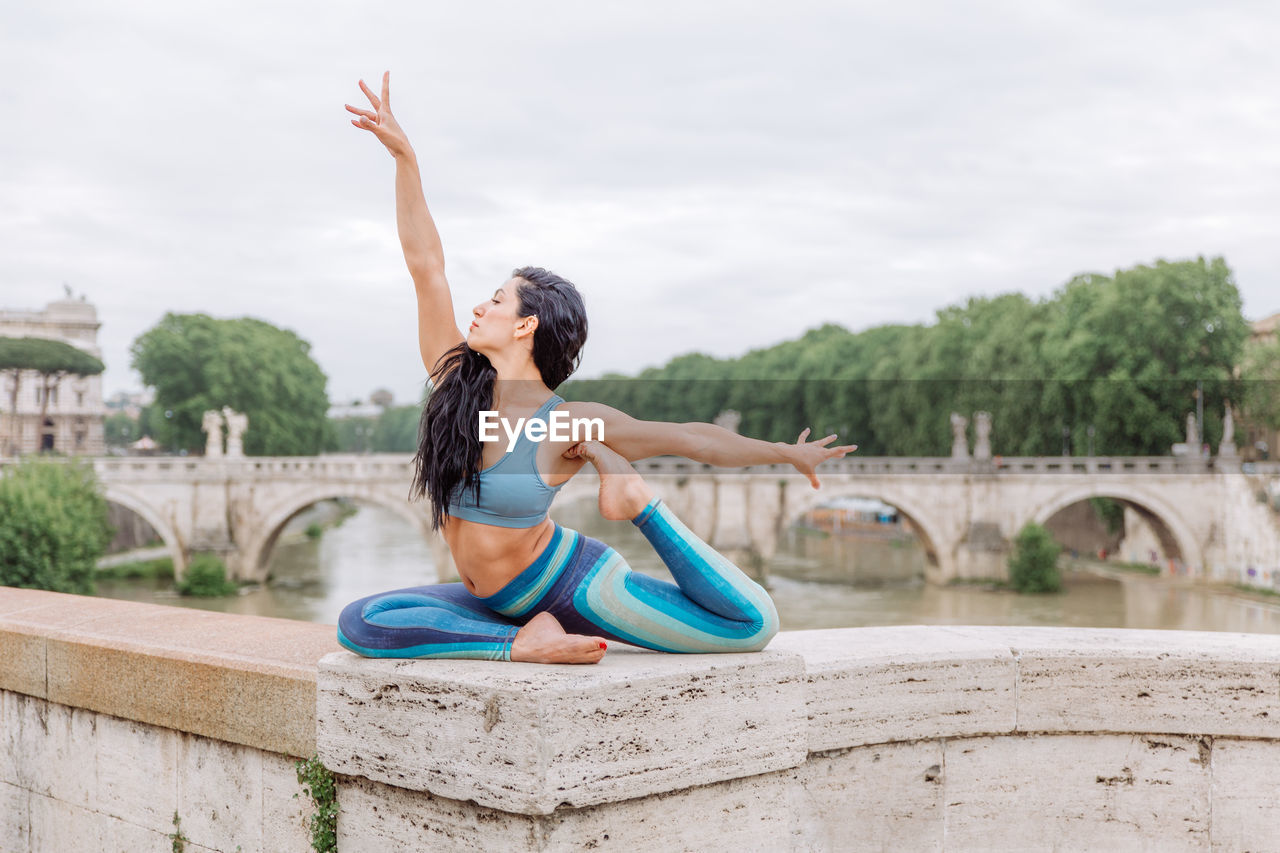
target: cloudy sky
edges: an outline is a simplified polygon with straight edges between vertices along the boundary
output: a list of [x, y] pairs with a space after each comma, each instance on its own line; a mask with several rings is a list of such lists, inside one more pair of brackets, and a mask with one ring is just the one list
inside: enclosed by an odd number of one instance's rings
[[400, 402], [416, 400], [426, 376], [417, 351], [414, 297], [395, 235], [392, 159], [372, 136], [350, 125], [343, 103], [363, 103], [356, 82], [392, 70], [392, 107], [419, 154], [428, 202], [443, 237], [459, 325], [520, 264], [547, 266], [574, 281], [585, 296], [592, 329], [580, 376], [639, 369], [692, 350], [731, 357], [834, 321], [855, 330], [886, 323], [928, 322], [942, 305], [1012, 290], [1045, 297], [1073, 274], [1221, 253], [1233, 269], [1250, 319], [1280, 311], [1280, 8], [1269, 2], [881, 2], [409, 3], [65, 2], [8, 6], [0, 36], [0, 258], [0, 307], [35, 309], [62, 295], [64, 281], [99, 307], [107, 393], [142, 387], [129, 365], [128, 345], [168, 310], [263, 318], [309, 340], [336, 402], [388, 386]]

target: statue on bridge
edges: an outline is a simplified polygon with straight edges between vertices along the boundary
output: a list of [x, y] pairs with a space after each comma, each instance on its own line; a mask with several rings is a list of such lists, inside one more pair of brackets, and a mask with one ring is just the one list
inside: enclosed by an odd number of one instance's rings
[[1188, 455], [1196, 456], [1200, 455], [1201, 442], [1197, 426], [1196, 417], [1194, 413], [1188, 413], [1186, 421], [1186, 443], [1188, 450]]
[[1227, 400], [1225, 407], [1222, 438], [1219, 445], [1218, 452], [1219, 457], [1229, 458], [1237, 456], [1237, 449], [1234, 443], [1234, 420], [1231, 404]]
[[719, 413], [715, 418], [713, 423], [733, 433], [738, 433], [741, 420], [741, 414], [736, 410], [728, 409]]
[[222, 411], [226, 421], [228, 433], [226, 455], [230, 458], [238, 458], [243, 456], [242, 436], [248, 425], [248, 418], [245, 414], [237, 412], [225, 406]]
[[951, 412], [950, 419], [953, 435], [953, 440], [951, 456], [952, 460], [969, 460], [966, 430], [969, 420], [956, 412]]
[[207, 435], [205, 457], [210, 459], [223, 458], [222, 438], [223, 416], [218, 410], [208, 410], [203, 413], [202, 429]]
[[975, 423], [975, 433], [976, 437], [973, 455], [975, 460], [985, 461], [991, 459], [990, 433], [991, 429], [991, 416], [989, 412], [981, 411], [974, 413]]

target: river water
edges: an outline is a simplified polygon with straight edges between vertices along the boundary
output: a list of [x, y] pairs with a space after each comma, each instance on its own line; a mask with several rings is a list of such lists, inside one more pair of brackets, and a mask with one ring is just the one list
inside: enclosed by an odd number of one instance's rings
[[[925, 556], [918, 546], [856, 540], [793, 528], [766, 569], [769, 587], [785, 630], [907, 624], [1037, 625], [1178, 629], [1280, 633], [1280, 602], [1259, 601], [1222, 590], [1141, 575], [1067, 572], [1063, 594], [1035, 596], [977, 587], [925, 585], [921, 579]], [[334, 624], [344, 604], [370, 593], [436, 582], [430, 548], [407, 522], [383, 508], [358, 504], [359, 511], [314, 540], [301, 534], [308, 522], [334, 516], [332, 504], [320, 504], [292, 519], [270, 558], [271, 582], [227, 598], [203, 599], [177, 596], [169, 581], [98, 581], [98, 595], [223, 611]], [[646, 539], [630, 523], [601, 520], [593, 501], [586, 500], [552, 509], [555, 521], [614, 546], [635, 570], [667, 579], [669, 575]]]

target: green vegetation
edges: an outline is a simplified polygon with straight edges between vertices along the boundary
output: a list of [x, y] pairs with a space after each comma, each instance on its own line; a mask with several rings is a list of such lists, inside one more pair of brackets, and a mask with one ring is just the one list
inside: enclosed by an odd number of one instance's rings
[[313, 522], [308, 524], [304, 531], [306, 536], [311, 539], [319, 539], [322, 535], [324, 529], [322, 525], [317, 522]]
[[311, 846], [318, 853], [330, 853], [337, 850], [336, 835], [336, 825], [338, 809], [335, 774], [323, 766], [317, 755], [309, 759], [295, 763], [298, 781], [315, 806], [315, 811], [308, 819], [308, 827], [312, 834]]
[[1104, 564], [1108, 567], [1119, 569], [1119, 570], [1155, 576], [1159, 576], [1162, 570], [1160, 566], [1147, 563], [1139, 563], [1123, 561], [1115, 561], [1109, 560]]
[[416, 451], [418, 446], [418, 427], [421, 414], [421, 404], [385, 408], [377, 418], [351, 418], [335, 419], [330, 421], [333, 439], [328, 450], [347, 453], [364, 452], [385, 452], [408, 453]]
[[976, 577], [978, 578], [953, 578], [946, 582], [948, 586], [969, 586], [995, 590], [1007, 590], [1015, 588], [1010, 582], [1002, 579], [996, 578]]
[[1119, 501], [1108, 498], [1095, 497], [1089, 499], [1089, 503], [1098, 519], [1103, 523], [1108, 534], [1113, 535], [1123, 532], [1124, 507]]
[[156, 559], [130, 562], [96, 570], [95, 577], [100, 580], [172, 579], [174, 575], [173, 561], [169, 556]]
[[107, 520], [107, 504], [101, 492], [91, 462], [76, 459], [27, 457], [4, 468], [0, 475], [0, 585], [48, 590], [79, 594], [92, 594], [94, 590], [94, 568], [115, 533]]
[[185, 843], [190, 840], [181, 832], [179, 814], [175, 810], [172, 823], [175, 827], [175, 831], [167, 835], [172, 840], [172, 853], [184, 853], [185, 849]]
[[198, 554], [193, 557], [184, 574], [182, 580], [175, 586], [180, 595], [202, 597], [216, 597], [236, 594], [238, 586], [227, 579], [225, 563], [212, 554]]
[[244, 435], [244, 450], [247, 455], [315, 455], [330, 445], [333, 439], [327, 415], [326, 377], [309, 354], [310, 345], [291, 332], [254, 318], [216, 319], [204, 314], [168, 314], [131, 344], [132, 364], [147, 385], [155, 387], [156, 401], [143, 416], [156, 428], [150, 433], [161, 446], [200, 451], [206, 443], [201, 427], [204, 411], [228, 406], [249, 416], [249, 428]]
[[1010, 582], [1014, 589], [1021, 593], [1044, 593], [1061, 591], [1062, 579], [1056, 563], [1061, 548], [1043, 525], [1030, 522], [1023, 526], [1015, 540], [1014, 552], [1008, 563]]
[[[1204, 393], [1205, 440], [1219, 441], [1224, 400], [1240, 400], [1241, 385], [1254, 378], [1247, 369], [1242, 380], [1232, 374], [1242, 360], [1247, 330], [1234, 277], [1222, 258], [1159, 262], [1109, 274], [1078, 274], [1041, 301], [1017, 293], [975, 298], [939, 310], [934, 324], [880, 326], [853, 333], [833, 323], [809, 331], [799, 338], [728, 360], [692, 352], [628, 378], [618, 374], [567, 382], [556, 391], [568, 400], [596, 400], [648, 421], [709, 421], [726, 408], [741, 412], [740, 433], [765, 440], [793, 443], [802, 429], [812, 427], [811, 438], [834, 433], [859, 445], [858, 455], [947, 456], [952, 442], [949, 413], [991, 412], [993, 451], [1007, 457], [1070, 454], [1123, 455], [1168, 455], [1170, 445], [1184, 440], [1186, 414], [1195, 410], [1198, 381]], [[1280, 346], [1273, 361], [1259, 360], [1257, 370], [1276, 368], [1272, 380], [1280, 379]]]
[[1243, 593], [1265, 597], [1280, 597], [1280, 591], [1241, 583], [1231, 583], [1231, 587]]

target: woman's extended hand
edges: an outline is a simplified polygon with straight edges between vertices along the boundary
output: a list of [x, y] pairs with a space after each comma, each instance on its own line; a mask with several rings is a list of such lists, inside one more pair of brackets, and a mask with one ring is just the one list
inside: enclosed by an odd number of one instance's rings
[[857, 449], [857, 445], [849, 445], [833, 447], [824, 446], [837, 437], [835, 433], [822, 439], [809, 442], [803, 441], [811, 429], [805, 427], [794, 445], [787, 446], [791, 453], [793, 466], [801, 473], [806, 475], [815, 489], [819, 488], [819, 482], [814, 472], [817, 465], [829, 458], [841, 457]]
[[383, 76], [381, 98], [375, 96], [361, 79], [359, 85], [373, 107], [373, 111], [357, 108], [347, 104], [345, 109], [360, 117], [351, 121], [354, 126], [371, 131], [382, 142], [393, 156], [398, 157], [410, 154], [412, 150], [405, 134], [391, 112], [389, 102], [389, 70]]

